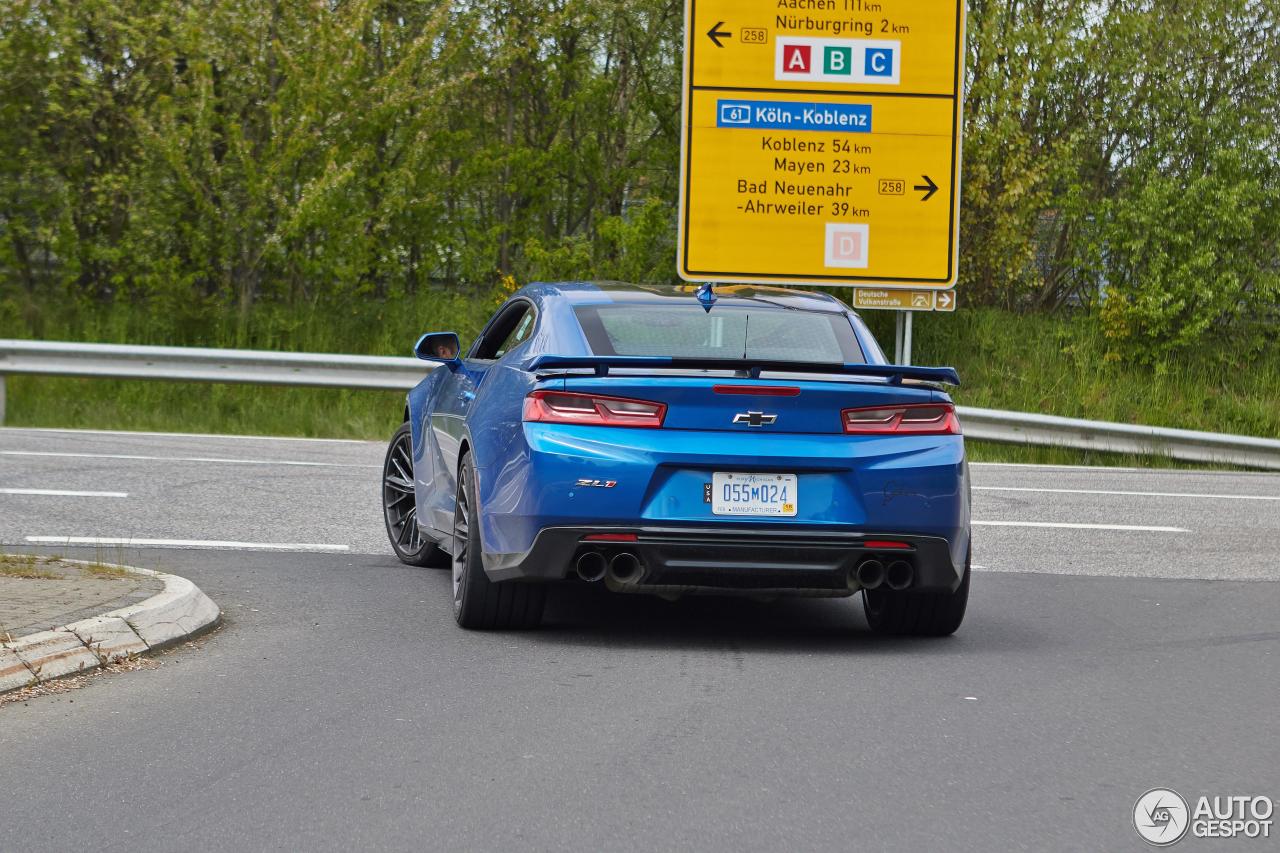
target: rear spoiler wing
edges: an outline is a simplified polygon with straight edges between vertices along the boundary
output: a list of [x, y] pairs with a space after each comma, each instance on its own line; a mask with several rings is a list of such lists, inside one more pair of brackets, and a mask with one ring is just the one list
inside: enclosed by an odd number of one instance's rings
[[752, 378], [758, 378], [763, 371], [779, 372], [834, 374], [886, 378], [892, 384], [900, 384], [906, 379], [957, 386], [961, 384], [957, 371], [951, 367], [921, 367], [906, 365], [849, 364], [789, 361], [762, 359], [733, 359], [690, 357], [630, 356], [577, 356], [541, 355], [526, 361], [524, 367], [529, 371], [564, 369], [591, 369], [599, 376], [608, 376], [610, 368], [629, 369], [686, 369], [748, 371]]

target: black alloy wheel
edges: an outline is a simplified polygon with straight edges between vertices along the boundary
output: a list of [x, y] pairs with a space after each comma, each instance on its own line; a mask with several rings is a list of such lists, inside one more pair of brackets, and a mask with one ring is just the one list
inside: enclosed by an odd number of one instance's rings
[[413, 473], [412, 438], [409, 423], [404, 423], [391, 438], [384, 463], [382, 485], [382, 502], [384, 509], [384, 519], [390, 543], [398, 558], [404, 563], [415, 566], [443, 567], [445, 556], [436, 543], [424, 536], [418, 525]]

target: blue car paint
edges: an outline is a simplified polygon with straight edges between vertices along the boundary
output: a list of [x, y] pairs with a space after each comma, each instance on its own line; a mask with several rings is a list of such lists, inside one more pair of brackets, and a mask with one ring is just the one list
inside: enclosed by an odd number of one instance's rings
[[[829, 434], [679, 429], [679, 415], [673, 415], [669, 428], [649, 429], [522, 423], [524, 397], [536, 388], [606, 391], [618, 382], [612, 376], [539, 379], [522, 366], [536, 355], [590, 356], [592, 352], [572, 310], [579, 305], [646, 300], [646, 290], [620, 291], [586, 283], [528, 285], [507, 302], [526, 301], [538, 312], [532, 337], [494, 361], [474, 358], [485, 332], [462, 361], [437, 368], [407, 395], [413, 439], [416, 500], [426, 536], [450, 549], [458, 463], [464, 449], [472, 455], [477, 477], [482, 550], [486, 567], [530, 551], [540, 529], [563, 526], [673, 525], [893, 532], [946, 538], [954, 565], [962, 567], [969, 544], [970, 498], [962, 436], [849, 436], [832, 426]], [[754, 519], [713, 516], [702, 498], [702, 487], [714, 470], [799, 473], [799, 514], [793, 518]], [[828, 295], [769, 290], [769, 298], [780, 306], [846, 314], [868, 364], [888, 364], [862, 319]], [[951, 400], [946, 394], [927, 388], [905, 389], [875, 380], [843, 383], [862, 405], [874, 405], [878, 396], [913, 394], [922, 402]], [[671, 384], [669, 380], [627, 376], [625, 395], [645, 399], [644, 388]], [[578, 487], [583, 479], [617, 482], [614, 488]], [[718, 307], [733, 299], [734, 288], [720, 288]], [[787, 398], [769, 398], [771, 406], [785, 405]], [[840, 387], [823, 381], [812, 387]], [[745, 408], [747, 397], [732, 402]]]
[[[491, 479], [489, 492], [481, 485], [481, 498], [503, 507], [503, 513], [486, 518], [488, 551], [511, 554], [527, 550], [541, 527], [578, 525], [586, 519], [604, 526], [636, 524], [797, 527], [838, 530], [861, 529], [944, 537], [951, 544], [953, 560], [961, 564], [968, 545], [969, 494], [964, 484], [963, 440], [957, 436], [858, 438], [842, 435], [788, 435], [753, 433], [725, 433], [712, 436], [700, 432], [531, 424], [525, 428], [531, 452], [527, 464]], [[703, 485], [715, 471], [800, 473], [797, 517], [756, 519], [713, 516], [702, 499]], [[617, 481], [615, 489], [574, 488], [579, 479]]]

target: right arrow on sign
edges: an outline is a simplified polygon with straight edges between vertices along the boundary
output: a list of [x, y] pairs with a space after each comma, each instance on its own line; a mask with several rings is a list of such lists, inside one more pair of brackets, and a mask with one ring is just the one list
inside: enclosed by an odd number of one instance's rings
[[937, 294], [937, 302], [939, 310], [946, 310], [951, 308], [954, 297], [952, 293], [944, 291]]
[[926, 193], [920, 201], [927, 201], [935, 194], [939, 187], [928, 175], [921, 175], [926, 184], [920, 185], [916, 185], [913, 189]]

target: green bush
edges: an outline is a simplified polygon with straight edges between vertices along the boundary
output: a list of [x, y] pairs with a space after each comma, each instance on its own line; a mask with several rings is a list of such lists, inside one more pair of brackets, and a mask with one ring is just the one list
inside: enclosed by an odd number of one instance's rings
[[[9, 325], [33, 334], [235, 344], [296, 339], [320, 311], [360, 324], [384, 301], [463, 291], [482, 301], [502, 276], [673, 280], [679, 171], [682, 4], [664, 0], [342, 2], [149, 0], [14, 0], [0, 5], [0, 296]], [[1060, 0], [969, 0], [960, 274], [965, 303], [1028, 313], [1079, 308], [1106, 339], [1111, 358], [1150, 363], [1247, 335], [1258, 353], [1269, 339], [1250, 318], [1274, 319], [1280, 299], [1280, 52], [1275, 3], [1264, 0], [1117, 0], [1103, 4]]]

